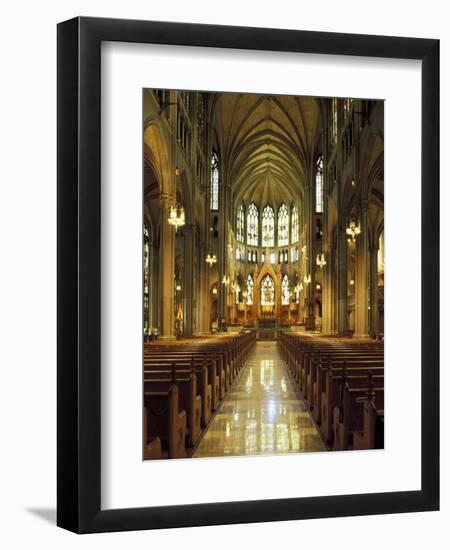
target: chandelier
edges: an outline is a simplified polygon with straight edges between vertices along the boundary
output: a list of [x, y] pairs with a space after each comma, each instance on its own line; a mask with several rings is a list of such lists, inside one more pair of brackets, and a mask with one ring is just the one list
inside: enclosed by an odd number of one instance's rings
[[224, 275], [222, 279], [222, 284], [225, 284], [223, 285], [228, 286], [230, 282], [230, 277], [225, 275]]
[[185, 212], [183, 206], [176, 204], [169, 207], [169, 214], [168, 223], [176, 227], [177, 228], [181, 226], [185, 225]]
[[355, 217], [353, 217], [349, 222], [349, 224], [346, 230], [347, 235], [349, 235], [348, 242], [355, 242], [356, 238], [361, 232], [361, 230], [360, 226]]
[[309, 273], [307, 277], [305, 274], [303, 281], [305, 284], [306, 285], [310, 284], [311, 282], [311, 276]]
[[317, 254], [316, 259], [316, 263], [320, 268], [321, 270], [326, 265], [325, 254], [323, 253], [319, 253], [321, 254]]
[[232, 290], [237, 294], [241, 291], [240, 286], [237, 282], [233, 282], [231, 285]]
[[215, 254], [213, 252], [212, 254], [208, 253], [206, 258], [206, 262], [209, 263], [210, 267], [217, 262], [217, 258]]

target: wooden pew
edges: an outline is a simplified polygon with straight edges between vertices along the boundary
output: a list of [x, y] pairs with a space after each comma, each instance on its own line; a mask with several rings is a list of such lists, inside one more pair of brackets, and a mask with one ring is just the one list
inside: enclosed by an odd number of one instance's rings
[[[148, 412], [147, 433], [144, 441], [145, 447], [151, 438], [159, 438], [162, 457], [177, 458], [188, 456], [186, 444], [191, 447], [195, 445], [201, 434], [201, 429], [206, 426], [211, 416], [211, 411], [218, 407], [229, 386], [239, 373], [256, 340], [255, 332], [224, 337], [192, 339], [184, 343], [176, 342], [149, 342], [144, 344], [144, 391], [145, 407]], [[144, 451], [144, 456], [150, 457], [150, 451]], [[174, 405], [176, 393], [176, 408]]]
[[143, 456], [144, 460], [157, 459], [161, 459], [161, 441], [159, 437], [155, 437], [149, 441], [148, 438], [148, 421], [147, 417], [148, 415], [147, 410], [144, 405], [143, 412], [143, 436], [144, 440], [143, 451]]
[[377, 409], [374, 392], [371, 392], [367, 397], [363, 399], [363, 405], [364, 409], [363, 416], [363, 427], [362, 431], [355, 430], [353, 434], [353, 450], [364, 450], [384, 447], [384, 409]]
[[334, 408], [333, 413], [333, 429], [334, 433], [333, 442], [333, 450], [346, 450], [352, 448], [353, 440], [353, 435], [355, 431], [361, 431], [363, 427], [363, 409], [358, 402], [369, 394], [373, 394], [373, 398], [377, 408], [384, 408], [384, 387], [375, 387], [366, 385], [365, 387], [357, 387], [348, 380], [344, 387], [342, 405]]
[[185, 444], [186, 436], [186, 412], [183, 410], [179, 411], [179, 391], [177, 386], [172, 385], [168, 391], [156, 392], [144, 392], [144, 401], [148, 416], [148, 429], [147, 440], [158, 437], [165, 446], [168, 458], [184, 458], [187, 456]]
[[351, 376], [361, 376], [367, 380], [370, 375], [375, 376], [384, 377], [384, 365], [381, 363], [372, 363], [368, 365], [363, 363], [347, 363], [345, 365], [333, 366], [327, 370], [325, 386], [320, 399], [320, 429], [326, 441], [331, 441], [333, 436], [333, 408], [341, 404], [343, 387], [347, 379]]
[[[155, 376], [159, 373], [164, 373], [166, 378], [172, 376], [173, 372], [176, 371], [177, 376], [188, 377], [191, 372], [196, 378], [197, 391], [201, 398], [202, 403], [201, 412], [201, 420], [202, 426], [206, 426], [211, 416], [211, 412], [213, 409], [213, 390], [212, 386], [209, 382], [209, 372], [202, 362], [198, 362], [187, 360], [178, 360], [174, 361], [172, 356], [168, 358], [156, 358], [146, 359], [144, 363], [144, 381], [153, 375]], [[218, 397], [218, 386], [217, 377], [215, 377], [215, 366], [211, 367], [214, 386]], [[214, 384], [214, 377], [216, 379]]]
[[[152, 365], [161, 364], [174, 364], [178, 367], [189, 368], [189, 366], [202, 375], [198, 380], [199, 389], [203, 387], [206, 382], [211, 388], [211, 410], [216, 410], [220, 401], [220, 384], [219, 375], [222, 373], [217, 374], [217, 363], [215, 357], [209, 357], [205, 354], [198, 354], [178, 353], [166, 352], [165, 354], [159, 353], [146, 354], [144, 357], [144, 369], [151, 369]], [[207, 375], [207, 382], [204, 381], [203, 374], [205, 368]], [[202, 395], [202, 399], [206, 402], [204, 398], [208, 396]], [[209, 393], [208, 389], [205, 393]]]
[[346, 368], [367, 367], [372, 367], [377, 369], [377, 374], [383, 374], [384, 370], [384, 360], [381, 356], [363, 355], [358, 356], [344, 355], [337, 355], [325, 365], [321, 363], [314, 365], [314, 369], [315, 375], [311, 377], [312, 383], [312, 387], [309, 391], [309, 398], [307, 401], [312, 411], [314, 420], [319, 423], [322, 421], [322, 395], [326, 390], [326, 378], [331, 369], [338, 369], [337, 374], [343, 374]]
[[196, 375], [191, 371], [174, 369], [171, 371], [155, 369], [157, 370], [145, 371], [144, 382], [144, 393], [153, 391], [155, 392], [168, 391], [171, 385], [177, 385], [179, 393], [179, 406], [186, 411], [187, 419], [187, 443], [188, 447], [193, 447], [197, 441], [201, 433], [201, 396], [197, 394]]

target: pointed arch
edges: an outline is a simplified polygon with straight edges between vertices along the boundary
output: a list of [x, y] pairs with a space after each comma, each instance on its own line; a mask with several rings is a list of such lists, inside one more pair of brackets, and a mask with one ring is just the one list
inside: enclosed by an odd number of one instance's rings
[[278, 232], [278, 246], [287, 246], [289, 243], [289, 216], [287, 204], [282, 203], [278, 210], [277, 222]]
[[251, 203], [248, 209], [247, 214], [247, 244], [249, 245], [258, 246], [259, 220], [259, 214], [258, 209], [254, 203]]
[[268, 272], [263, 278], [261, 282], [261, 306], [275, 306], [275, 286], [274, 281], [271, 275]]
[[242, 243], [244, 242], [245, 224], [245, 214], [243, 205], [241, 204], [239, 208], [237, 213], [236, 226], [236, 237], [237, 241]]
[[291, 244], [296, 244], [299, 240], [299, 212], [297, 206], [294, 204], [292, 208], [291, 215]]
[[272, 206], [268, 204], [264, 208], [262, 212], [262, 219], [261, 223], [262, 229], [262, 245], [266, 247], [273, 247], [275, 244], [275, 240], [274, 236], [275, 232], [275, 215], [274, 210]]

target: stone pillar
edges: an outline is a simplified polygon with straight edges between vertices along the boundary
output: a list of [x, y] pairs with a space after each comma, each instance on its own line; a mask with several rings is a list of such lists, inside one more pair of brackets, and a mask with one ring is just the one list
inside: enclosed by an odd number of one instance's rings
[[210, 269], [211, 269], [205, 260], [208, 252], [207, 249], [207, 241], [205, 238], [199, 245], [199, 255], [200, 253], [199, 262], [200, 262], [199, 269], [199, 293], [197, 311], [198, 309], [198, 332], [201, 334], [210, 334], [210, 318], [211, 314], [210, 295], [209, 280], [210, 282]]
[[370, 324], [369, 331], [372, 336], [377, 334], [379, 330], [378, 315], [378, 247], [373, 245], [370, 249], [370, 310], [369, 314]]
[[184, 246], [184, 252], [185, 256], [184, 261], [184, 302], [183, 306], [184, 328], [184, 335], [189, 338], [193, 333], [193, 306], [194, 302], [193, 273], [194, 268], [193, 261], [195, 242], [194, 244], [193, 224], [187, 224], [183, 226]]
[[224, 177], [224, 166], [221, 165], [220, 179], [219, 184], [219, 218], [218, 259], [217, 270], [218, 268], [218, 306], [219, 330], [221, 330], [221, 320], [227, 317], [227, 286], [222, 283], [223, 278], [227, 273], [228, 243], [228, 224], [230, 208], [230, 189]]
[[161, 338], [174, 338], [174, 272], [175, 228], [168, 223], [169, 213], [170, 197], [165, 197], [161, 199], [160, 237], [159, 256], [159, 268], [158, 277], [159, 281], [160, 313], [159, 317], [160, 321], [159, 331]]
[[322, 331], [328, 333], [333, 331], [332, 306], [332, 282], [331, 278], [332, 268], [332, 261], [330, 249], [328, 243], [324, 243], [324, 250], [326, 261], [327, 262], [322, 271]]
[[347, 311], [348, 307], [347, 302], [347, 236], [345, 231], [345, 227], [340, 227], [338, 235], [338, 245], [337, 249], [338, 263], [337, 301], [338, 310], [337, 313], [337, 330], [339, 335], [347, 335]]
[[359, 218], [361, 230], [360, 234], [356, 238], [356, 259], [355, 282], [355, 336], [362, 337], [367, 337], [369, 332], [368, 327], [369, 309], [368, 311], [369, 301], [369, 244], [368, 231], [367, 208], [367, 203], [364, 203], [361, 208]]

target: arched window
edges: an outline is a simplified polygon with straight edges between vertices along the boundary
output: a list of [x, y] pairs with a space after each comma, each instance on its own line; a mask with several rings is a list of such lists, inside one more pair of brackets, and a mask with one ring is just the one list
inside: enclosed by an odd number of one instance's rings
[[259, 217], [258, 210], [255, 204], [251, 203], [249, 207], [247, 213], [247, 244], [249, 245], [258, 246], [258, 227]]
[[211, 210], [217, 211], [219, 208], [219, 160], [216, 152], [213, 150], [211, 160], [211, 171], [210, 194], [210, 206]]
[[289, 305], [289, 280], [287, 274], [283, 276], [281, 288], [282, 286], [281, 293], [282, 291], [281, 297], [281, 301], [282, 305]]
[[332, 146], [335, 146], [337, 142], [337, 100], [338, 99], [334, 98], [330, 101], [332, 101], [331, 106], [331, 140]]
[[237, 221], [236, 232], [237, 240], [240, 242], [244, 242], [244, 209], [242, 205], [241, 205], [237, 213]]
[[150, 328], [151, 304], [150, 299], [151, 277], [151, 266], [150, 243], [150, 234], [148, 229], [146, 225], [144, 225], [144, 332], [148, 333]]
[[247, 278], [247, 296], [246, 301], [248, 305], [253, 305], [253, 278], [251, 274], [249, 274]]
[[296, 205], [295, 204], [292, 208], [291, 217], [291, 243], [294, 244], [298, 242], [299, 238], [299, 215], [298, 210]]
[[273, 306], [275, 302], [275, 291], [274, 282], [272, 278], [269, 274], [266, 274], [262, 281], [261, 286], [261, 306]]
[[318, 158], [316, 165], [316, 213], [323, 213], [323, 157], [321, 154]]
[[275, 217], [273, 208], [270, 205], [266, 205], [263, 210], [262, 215], [262, 245], [266, 247], [270, 247], [274, 246], [274, 221]]
[[289, 244], [289, 220], [288, 209], [286, 204], [282, 204], [278, 210], [278, 221], [277, 219], [278, 227], [278, 246], [285, 246]]

